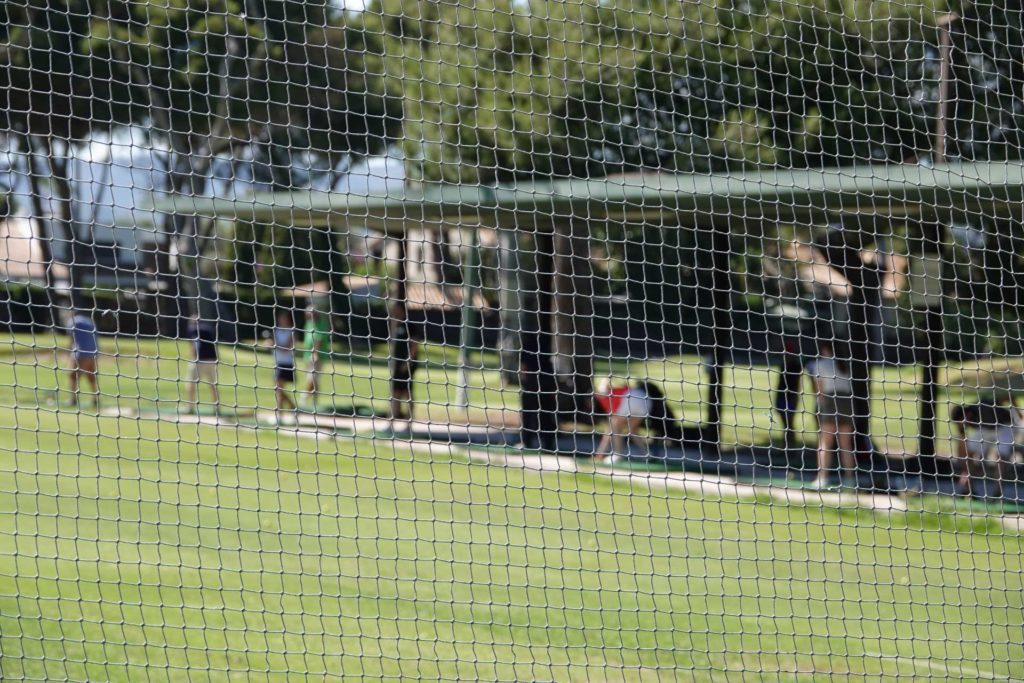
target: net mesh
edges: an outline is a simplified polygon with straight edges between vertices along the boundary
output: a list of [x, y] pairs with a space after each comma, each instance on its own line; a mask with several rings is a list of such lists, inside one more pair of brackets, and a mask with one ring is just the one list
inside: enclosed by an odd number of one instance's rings
[[0, 4], [0, 319], [0, 565], [0, 676], [5, 680], [357, 679], [611, 680], [1024, 679], [1024, 576], [1021, 544], [1024, 455], [1024, 248], [1024, 15], [1019, 2], [688, 0], [12, 0]]

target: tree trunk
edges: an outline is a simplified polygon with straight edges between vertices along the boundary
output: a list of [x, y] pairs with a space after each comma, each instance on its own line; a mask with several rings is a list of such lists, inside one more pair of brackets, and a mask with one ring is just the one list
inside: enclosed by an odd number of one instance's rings
[[[399, 336], [398, 331], [402, 325], [408, 325], [409, 318], [408, 309], [407, 278], [408, 274], [407, 267], [408, 255], [406, 235], [402, 234], [396, 241], [396, 254], [395, 271], [385, 293], [389, 299], [387, 311], [388, 315], [388, 340], [389, 356], [394, 357], [396, 353], [395, 346]], [[394, 385], [389, 382], [389, 395], [394, 398], [392, 393]], [[388, 250], [385, 246], [385, 255]]]
[[[162, 335], [177, 337], [180, 333], [180, 319], [182, 315], [180, 283], [177, 276], [181, 263], [179, 258], [173, 269], [171, 262], [171, 249], [185, 222], [184, 217], [179, 214], [165, 214], [157, 227], [156, 246], [154, 257], [154, 279], [156, 288], [154, 312], [157, 328]], [[176, 154], [172, 152], [168, 159], [165, 191], [172, 195], [180, 195], [189, 181], [190, 158], [185, 154]]]
[[192, 312], [207, 320], [216, 320], [220, 319], [219, 294], [215, 286], [215, 279], [202, 272], [201, 262], [210, 233], [216, 224], [213, 219], [198, 220], [193, 218], [188, 221], [183, 234], [179, 238], [179, 273], [183, 279], [180, 289], [194, 303]]
[[[522, 282], [532, 282], [531, 290], [523, 289], [518, 291], [519, 310], [516, 316], [518, 351], [514, 360], [520, 388], [522, 439], [526, 448], [539, 448], [553, 452], [558, 450], [558, 433], [561, 415], [557, 405], [559, 391], [552, 365], [551, 305], [552, 277], [552, 251], [550, 234], [533, 232], [534, 258], [527, 257], [517, 248], [523, 245], [523, 235], [517, 233], [502, 246], [514, 246], [510, 251], [514, 253]], [[502, 316], [506, 312], [503, 305]]]
[[498, 254], [498, 278], [499, 286], [498, 297], [501, 326], [498, 346], [502, 377], [507, 384], [514, 384], [519, 381], [521, 337], [527, 304], [528, 291], [535, 289], [536, 285], [527, 273], [526, 254], [523, 248], [518, 231], [505, 228], [498, 230], [499, 249]]
[[73, 208], [73, 190], [69, 173], [69, 158], [56, 155], [52, 139], [47, 144], [48, 160], [52, 181], [51, 202], [56, 201], [56, 210], [51, 210], [52, 221], [58, 240], [64, 243], [64, 260], [68, 269], [70, 306], [75, 307], [81, 305], [83, 278], [86, 269], [85, 256], [74, 221]]
[[872, 322], [870, 296], [864, 285], [853, 285], [849, 303], [850, 318], [849, 322], [850, 336], [849, 347], [851, 383], [853, 391], [854, 425], [857, 461], [860, 466], [870, 468], [872, 454], [871, 429], [871, 405], [870, 401], [871, 387], [871, 344], [870, 331]]
[[351, 298], [349, 288], [345, 278], [349, 269], [345, 249], [340, 248], [338, 242], [339, 236], [328, 228], [329, 232], [328, 237], [330, 248], [328, 263], [329, 272], [328, 276], [330, 292], [330, 317], [341, 320], [341, 329], [349, 340], [348, 334], [351, 327]]
[[444, 288], [449, 286], [458, 285], [462, 282], [462, 277], [458, 263], [452, 256], [450, 246], [451, 241], [447, 230], [437, 230], [427, 229], [419, 232], [420, 239], [418, 253], [422, 275], [426, 284]]
[[[175, 234], [178, 240], [179, 275], [181, 283], [177, 289], [193, 302], [190, 312], [210, 321], [219, 319], [218, 293], [214, 285], [215, 280], [202, 273], [201, 261], [209, 235], [215, 228], [215, 220], [184, 215], [176, 214], [174, 218]], [[200, 155], [200, 163], [196, 164], [193, 155], [182, 165], [188, 169], [184, 185], [190, 196], [200, 196], [205, 191], [207, 184], [206, 174], [212, 161], [212, 152]]]
[[709, 329], [703, 336], [702, 353], [707, 374], [708, 390], [706, 402], [706, 416], [701, 437], [706, 443], [699, 444], [719, 448], [721, 435], [722, 385], [722, 371], [731, 356], [730, 333], [732, 315], [731, 298], [731, 286], [729, 257], [730, 241], [727, 229], [715, 224], [707, 235], [707, 252], [698, 243], [697, 260], [698, 272], [704, 295], [697, 308], [705, 310], [703, 318]]
[[[346, 238], [334, 232], [331, 228], [326, 228], [331, 231], [328, 236], [331, 248], [329, 259], [329, 273], [331, 305], [331, 315], [341, 318], [343, 331], [346, 335], [346, 339], [350, 339], [351, 323], [351, 293], [345, 278], [350, 270], [347, 255], [349, 249], [339, 246], [339, 240]], [[343, 176], [334, 176], [332, 180], [331, 189], [335, 191]], [[346, 169], [352, 165], [350, 160]]]
[[584, 412], [593, 393], [593, 290], [589, 227], [587, 219], [573, 217], [557, 222], [553, 236], [552, 319], [552, 333], [554, 337], [554, 371], [562, 392], [558, 405], [567, 411]]
[[55, 293], [56, 283], [55, 263], [52, 245], [53, 236], [49, 218], [44, 209], [42, 197], [42, 189], [43, 179], [36, 162], [36, 149], [29, 135], [18, 135], [19, 147], [25, 156], [30, 185], [30, 198], [32, 209], [32, 216], [41, 233], [33, 236], [40, 246], [41, 256], [43, 262], [49, 324], [54, 325], [59, 324], [59, 318], [54, 308], [56, 301]]

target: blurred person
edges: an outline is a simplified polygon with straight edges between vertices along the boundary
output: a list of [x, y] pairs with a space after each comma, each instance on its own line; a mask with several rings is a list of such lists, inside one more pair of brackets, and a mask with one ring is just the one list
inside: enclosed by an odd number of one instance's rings
[[950, 412], [950, 418], [953, 425], [956, 442], [955, 455], [962, 464], [962, 471], [958, 481], [959, 493], [969, 497], [975, 497], [974, 481], [978, 478], [989, 480], [991, 471], [995, 474], [994, 482], [995, 496], [1001, 496], [1003, 492], [1003, 482], [1011, 477], [1015, 446], [1015, 428], [1013, 414], [1006, 406], [981, 403], [966, 405], [955, 405]]
[[607, 417], [608, 429], [599, 442], [594, 457], [601, 460], [612, 454], [626, 454], [629, 441], [645, 450], [649, 448], [650, 442], [640, 431], [646, 429], [648, 435], [662, 441], [666, 447], [681, 447], [683, 440], [683, 428], [667, 403], [664, 393], [656, 383], [646, 380], [636, 382], [615, 381], [605, 378], [596, 385], [593, 402], [596, 410]]
[[296, 404], [291, 394], [296, 378], [295, 355], [295, 341], [296, 337], [293, 317], [290, 311], [281, 309], [278, 313], [273, 335], [275, 371], [275, 395], [277, 416], [279, 423], [284, 410], [296, 411]]
[[69, 329], [72, 345], [70, 354], [69, 387], [71, 395], [70, 401], [71, 405], [76, 406], [80, 404], [79, 398], [81, 383], [83, 379], [90, 385], [94, 398], [94, 406], [99, 408], [100, 398], [98, 379], [98, 364], [99, 348], [97, 327], [91, 316], [84, 312], [76, 310], [72, 312]]
[[199, 383], [203, 382], [209, 386], [214, 406], [219, 407], [220, 397], [218, 383], [218, 367], [219, 357], [217, 345], [217, 327], [213, 322], [200, 319], [197, 314], [191, 318], [186, 331], [187, 338], [190, 340], [191, 354], [188, 371], [186, 396], [187, 412], [193, 414], [198, 412]]
[[311, 304], [306, 309], [306, 321], [304, 329], [303, 345], [307, 360], [307, 380], [305, 388], [304, 404], [311, 409], [315, 409], [319, 395], [321, 376], [327, 363], [330, 359], [332, 343], [332, 329], [330, 319]]
[[814, 380], [817, 400], [817, 412], [819, 427], [818, 450], [818, 472], [812, 486], [817, 489], [825, 489], [830, 487], [829, 477], [834, 468], [836, 451], [841, 469], [839, 482], [856, 486], [856, 465], [853, 384], [847, 360], [836, 356], [832, 342], [823, 340], [819, 345], [819, 354], [808, 369]]
[[804, 370], [804, 364], [799, 349], [799, 342], [794, 338], [787, 338], [784, 343], [782, 365], [775, 391], [774, 408], [782, 423], [784, 430], [785, 448], [791, 447], [795, 441], [796, 417], [800, 408], [801, 393]]

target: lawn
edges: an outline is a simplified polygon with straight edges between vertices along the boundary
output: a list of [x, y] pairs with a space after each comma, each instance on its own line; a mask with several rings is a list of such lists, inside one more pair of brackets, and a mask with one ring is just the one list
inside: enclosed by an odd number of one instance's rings
[[[270, 680], [366, 678], [541, 680], [827, 680], [831, 677], [1024, 679], [1024, 573], [1021, 538], [985, 518], [916, 512], [892, 514], [655, 490], [594, 475], [538, 472], [473, 464], [457, 450], [426, 453], [384, 439], [295, 436], [270, 429], [97, 416], [60, 409], [44, 400], [57, 378], [24, 348], [0, 357], [0, 381], [15, 382], [16, 392], [0, 399], [0, 677], [4, 680]], [[177, 400], [178, 346], [164, 345], [125, 355], [104, 381], [125, 405]], [[227, 362], [222, 382], [236, 406], [270, 405], [268, 358], [240, 351], [236, 368]], [[756, 415], [766, 396], [767, 372], [746, 368], [733, 371], [728, 400], [749, 401], [734, 437], [764, 436], [771, 425]], [[385, 379], [378, 361], [338, 366], [334, 385], [365, 401], [383, 400]], [[432, 398], [443, 403], [451, 370], [439, 356], [430, 368]], [[475, 402], [502, 398], [490, 370], [475, 377]], [[695, 375], [685, 375], [686, 396], [700, 390]], [[690, 373], [676, 358], [660, 367]]]

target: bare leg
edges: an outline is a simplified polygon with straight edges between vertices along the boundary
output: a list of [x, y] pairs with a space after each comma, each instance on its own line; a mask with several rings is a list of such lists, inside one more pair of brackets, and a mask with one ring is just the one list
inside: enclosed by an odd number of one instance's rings
[[976, 458], [974, 454], [969, 454], [966, 460], [964, 470], [960, 478], [960, 487], [964, 494], [968, 496], [973, 496], [973, 478], [978, 477], [984, 477], [986, 472], [984, 460], [984, 454]]
[[218, 385], [216, 379], [211, 379], [208, 383], [210, 387], [211, 394], [213, 402], [218, 407], [220, 403], [220, 397]]
[[840, 463], [842, 470], [842, 477], [853, 476], [856, 480], [856, 464], [854, 430], [854, 426], [846, 420], [838, 424], [837, 443]]
[[286, 409], [295, 410], [296, 408], [295, 404], [288, 392], [288, 389], [282, 381], [278, 380], [275, 384], [275, 391], [276, 405], [278, 413], [278, 417], [280, 420], [280, 413]]
[[195, 361], [190, 364], [189, 373], [186, 382], [186, 394], [185, 398], [188, 412], [196, 412], [197, 408], [199, 376], [199, 368]]
[[634, 417], [630, 417], [627, 424], [628, 436], [629, 439], [642, 450], [648, 449], [649, 445], [647, 441], [640, 437], [639, 432], [643, 426], [646, 418]]
[[605, 459], [608, 455], [617, 454], [624, 449], [626, 435], [629, 434], [630, 422], [626, 417], [614, 415], [609, 418], [609, 431], [603, 438], [595, 454], [595, 459], [600, 460]]
[[69, 390], [71, 395], [70, 402], [73, 405], [78, 405], [79, 377], [80, 370], [77, 361], [73, 360], [72, 362], [72, 366], [69, 372]]
[[837, 443], [836, 426], [832, 423], [823, 421], [820, 427], [819, 435], [818, 458], [818, 471], [816, 483], [823, 486], [827, 481], [829, 473], [833, 466], [833, 452]]
[[85, 377], [90, 386], [93, 397], [93, 403], [96, 408], [98, 408], [100, 403], [100, 396], [98, 384], [98, 374], [96, 371], [86, 372]]
[[309, 378], [306, 387], [307, 401], [312, 406], [316, 404], [316, 402], [319, 390], [319, 361], [313, 361], [309, 371]]
[[77, 390], [81, 390], [81, 379], [83, 378], [91, 389], [93, 396], [94, 404], [98, 406], [99, 402], [98, 381], [98, 371], [97, 362], [95, 357], [85, 357], [78, 359], [75, 385]]
[[278, 388], [279, 394], [279, 405], [284, 408], [295, 410], [296, 406], [293, 399], [289, 393], [287, 388], [283, 386]]

